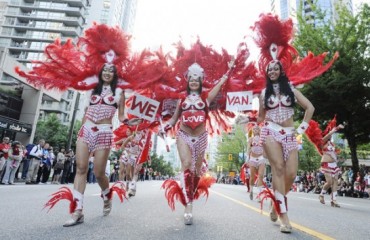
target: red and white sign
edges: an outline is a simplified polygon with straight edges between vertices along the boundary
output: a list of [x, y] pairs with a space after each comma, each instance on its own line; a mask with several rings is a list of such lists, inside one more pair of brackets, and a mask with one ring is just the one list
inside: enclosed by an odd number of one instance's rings
[[137, 94], [133, 96], [132, 100], [131, 105], [128, 110], [128, 114], [131, 114], [143, 119], [153, 122], [154, 120], [160, 104], [159, 102], [141, 95]]
[[244, 91], [242, 92], [229, 92], [227, 93], [226, 106], [226, 110], [229, 111], [239, 111], [252, 110], [253, 94], [253, 92], [251, 91]]

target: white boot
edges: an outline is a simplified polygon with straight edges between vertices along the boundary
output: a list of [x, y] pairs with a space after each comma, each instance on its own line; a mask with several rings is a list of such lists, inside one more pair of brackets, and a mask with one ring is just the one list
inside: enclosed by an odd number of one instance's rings
[[130, 197], [135, 196], [136, 192], [136, 181], [131, 181], [129, 184], [128, 196]]

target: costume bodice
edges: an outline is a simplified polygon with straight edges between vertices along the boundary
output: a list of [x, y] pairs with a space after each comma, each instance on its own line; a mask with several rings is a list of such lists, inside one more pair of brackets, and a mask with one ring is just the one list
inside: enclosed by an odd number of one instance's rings
[[116, 93], [114, 96], [110, 87], [104, 87], [101, 94], [99, 95], [91, 95], [90, 97], [89, 104], [87, 108], [86, 115], [87, 118], [94, 122], [97, 122], [104, 119], [109, 119], [113, 118], [117, 108], [120, 97], [120, 93]]
[[252, 138], [251, 145], [251, 152], [257, 155], [261, 155], [263, 154], [263, 150], [262, 143], [259, 136], [255, 136]]
[[184, 98], [181, 102], [180, 104], [181, 110], [181, 122], [185, 125], [193, 129], [194, 129], [206, 121], [207, 109], [208, 109], [207, 105], [207, 101], [206, 98], [201, 96], [197, 94], [190, 94]]
[[[289, 96], [280, 94], [274, 95], [276, 94], [271, 94], [267, 101], [266, 118], [271, 120], [273, 122], [278, 123], [282, 123], [293, 116], [294, 114], [294, 109], [292, 106], [291, 108], [292, 102]], [[265, 88], [262, 93], [263, 99], [265, 96]]]

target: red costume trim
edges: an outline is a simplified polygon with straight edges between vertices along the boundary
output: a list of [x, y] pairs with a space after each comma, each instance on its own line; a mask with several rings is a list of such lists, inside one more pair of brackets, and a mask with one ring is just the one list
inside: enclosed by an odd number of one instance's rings
[[77, 206], [77, 199], [74, 199], [72, 191], [69, 188], [65, 187], [61, 187], [59, 190], [51, 195], [52, 196], [50, 200], [45, 204], [43, 209], [45, 208], [49, 208], [48, 211], [49, 212], [59, 201], [64, 199], [69, 201], [70, 202], [69, 209], [69, 213], [71, 213], [72, 214], [75, 210]]

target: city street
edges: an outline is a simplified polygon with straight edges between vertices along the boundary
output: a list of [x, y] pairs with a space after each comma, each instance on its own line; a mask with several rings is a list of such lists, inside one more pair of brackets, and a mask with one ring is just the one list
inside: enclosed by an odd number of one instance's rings
[[[164, 190], [160, 188], [163, 181], [147, 181], [138, 183], [136, 196], [120, 204], [118, 197], [114, 194], [113, 209], [108, 217], [102, 217], [102, 203], [98, 184], [87, 184], [84, 204], [85, 222], [80, 225], [68, 228], [61, 227], [68, 218], [68, 202], [64, 200], [58, 204], [48, 213], [43, 207], [50, 195], [64, 185], [27, 185], [20, 183], [11, 186], [7, 185], [0, 186], [1, 229], [0, 234], [0, 239], [4, 240], [11, 239], [108, 239], [158, 239], [163, 240], [186, 239], [206, 240], [215, 239], [223, 240], [228, 239], [369, 239], [369, 232], [370, 200], [340, 197], [338, 201], [342, 208], [334, 208], [330, 206], [329, 196], [326, 196], [326, 206], [319, 203], [317, 194], [297, 193], [293, 192], [289, 194], [288, 208], [293, 230], [292, 234], [282, 234], [279, 230], [279, 224], [270, 222], [268, 215], [268, 204], [265, 202], [262, 215], [257, 200], [251, 201], [244, 186], [218, 184], [212, 185], [207, 203], [204, 198], [195, 202], [193, 209], [194, 223], [190, 226], [185, 226], [182, 219], [183, 207], [178, 203], [174, 212], [170, 210], [164, 196]], [[73, 188], [71, 184], [66, 186]]]

